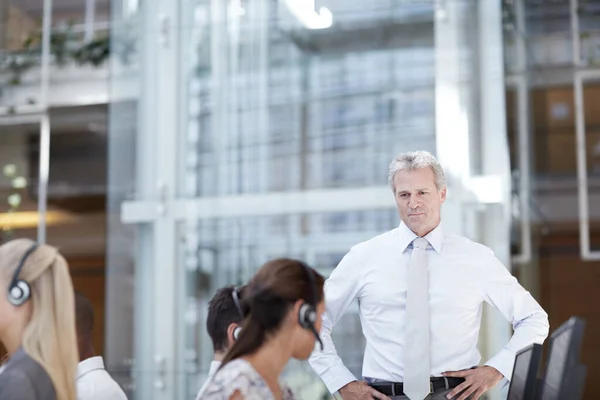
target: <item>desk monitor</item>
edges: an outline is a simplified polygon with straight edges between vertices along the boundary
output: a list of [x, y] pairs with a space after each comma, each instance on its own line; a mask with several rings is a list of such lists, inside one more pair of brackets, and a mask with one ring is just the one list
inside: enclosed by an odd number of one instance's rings
[[546, 400], [557, 400], [570, 398], [568, 394], [570, 390], [571, 376], [576, 367], [579, 363], [579, 355], [581, 347], [585, 323], [581, 318], [572, 317], [551, 334], [549, 342], [549, 355], [546, 365], [546, 369], [541, 386], [541, 399]]
[[574, 368], [572, 372], [571, 378], [568, 384], [568, 389], [564, 391], [568, 396], [569, 400], [579, 400], [583, 398], [583, 394], [587, 372], [587, 367], [581, 364], [577, 364]]
[[517, 352], [508, 394], [508, 400], [525, 400], [534, 399], [536, 390], [538, 373], [542, 355], [542, 344], [533, 344]]

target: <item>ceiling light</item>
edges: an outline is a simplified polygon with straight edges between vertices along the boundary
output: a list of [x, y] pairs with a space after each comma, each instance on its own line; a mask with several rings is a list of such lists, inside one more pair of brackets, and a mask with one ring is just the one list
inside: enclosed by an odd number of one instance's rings
[[333, 18], [331, 11], [325, 7], [320, 7], [318, 14], [315, 10], [315, 0], [284, 0], [289, 10], [307, 29], [325, 29], [332, 26]]

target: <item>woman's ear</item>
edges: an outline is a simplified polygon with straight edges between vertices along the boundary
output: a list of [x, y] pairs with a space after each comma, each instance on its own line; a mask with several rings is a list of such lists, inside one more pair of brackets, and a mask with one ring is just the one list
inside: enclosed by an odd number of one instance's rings
[[295, 323], [299, 323], [299, 314], [301, 306], [305, 303], [305, 301], [301, 299], [299, 299], [295, 301], [293, 308], [293, 318], [295, 322]]

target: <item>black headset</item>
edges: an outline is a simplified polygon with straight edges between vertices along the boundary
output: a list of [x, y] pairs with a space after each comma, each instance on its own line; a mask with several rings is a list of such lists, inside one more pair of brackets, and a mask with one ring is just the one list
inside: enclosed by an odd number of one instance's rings
[[[323, 343], [316, 329], [315, 325], [317, 318], [316, 306], [317, 302], [316, 285], [313, 273], [309, 267], [304, 262], [299, 262], [308, 279], [309, 291], [309, 300], [302, 303], [299, 310], [298, 317], [298, 321], [301, 327], [312, 331], [317, 341], [319, 342], [321, 350], [324, 348]], [[237, 310], [242, 320], [245, 318], [240, 302], [238, 292], [238, 288], [234, 288], [232, 292], [232, 296]], [[237, 340], [242, 329], [239, 325], [234, 331], [233, 336]]]
[[23, 255], [15, 272], [8, 288], [7, 298], [10, 303], [15, 306], [20, 306], [26, 302], [31, 296], [31, 290], [30, 286], [26, 281], [19, 279], [19, 275], [28, 257], [38, 248], [38, 244], [34, 243]]
[[299, 262], [304, 271], [308, 279], [310, 296], [309, 300], [301, 305], [298, 316], [299, 324], [304, 328], [312, 331], [316, 339], [320, 345], [321, 351], [323, 351], [323, 343], [316, 329], [315, 324], [317, 320], [317, 310], [316, 312], [317, 300], [316, 285], [313, 272], [304, 262]]

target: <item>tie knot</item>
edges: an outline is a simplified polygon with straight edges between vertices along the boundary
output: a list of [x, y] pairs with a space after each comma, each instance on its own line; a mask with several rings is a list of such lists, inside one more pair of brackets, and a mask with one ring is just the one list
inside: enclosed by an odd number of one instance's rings
[[429, 244], [427, 240], [423, 238], [419, 237], [413, 241], [413, 248], [417, 248], [425, 250]]

